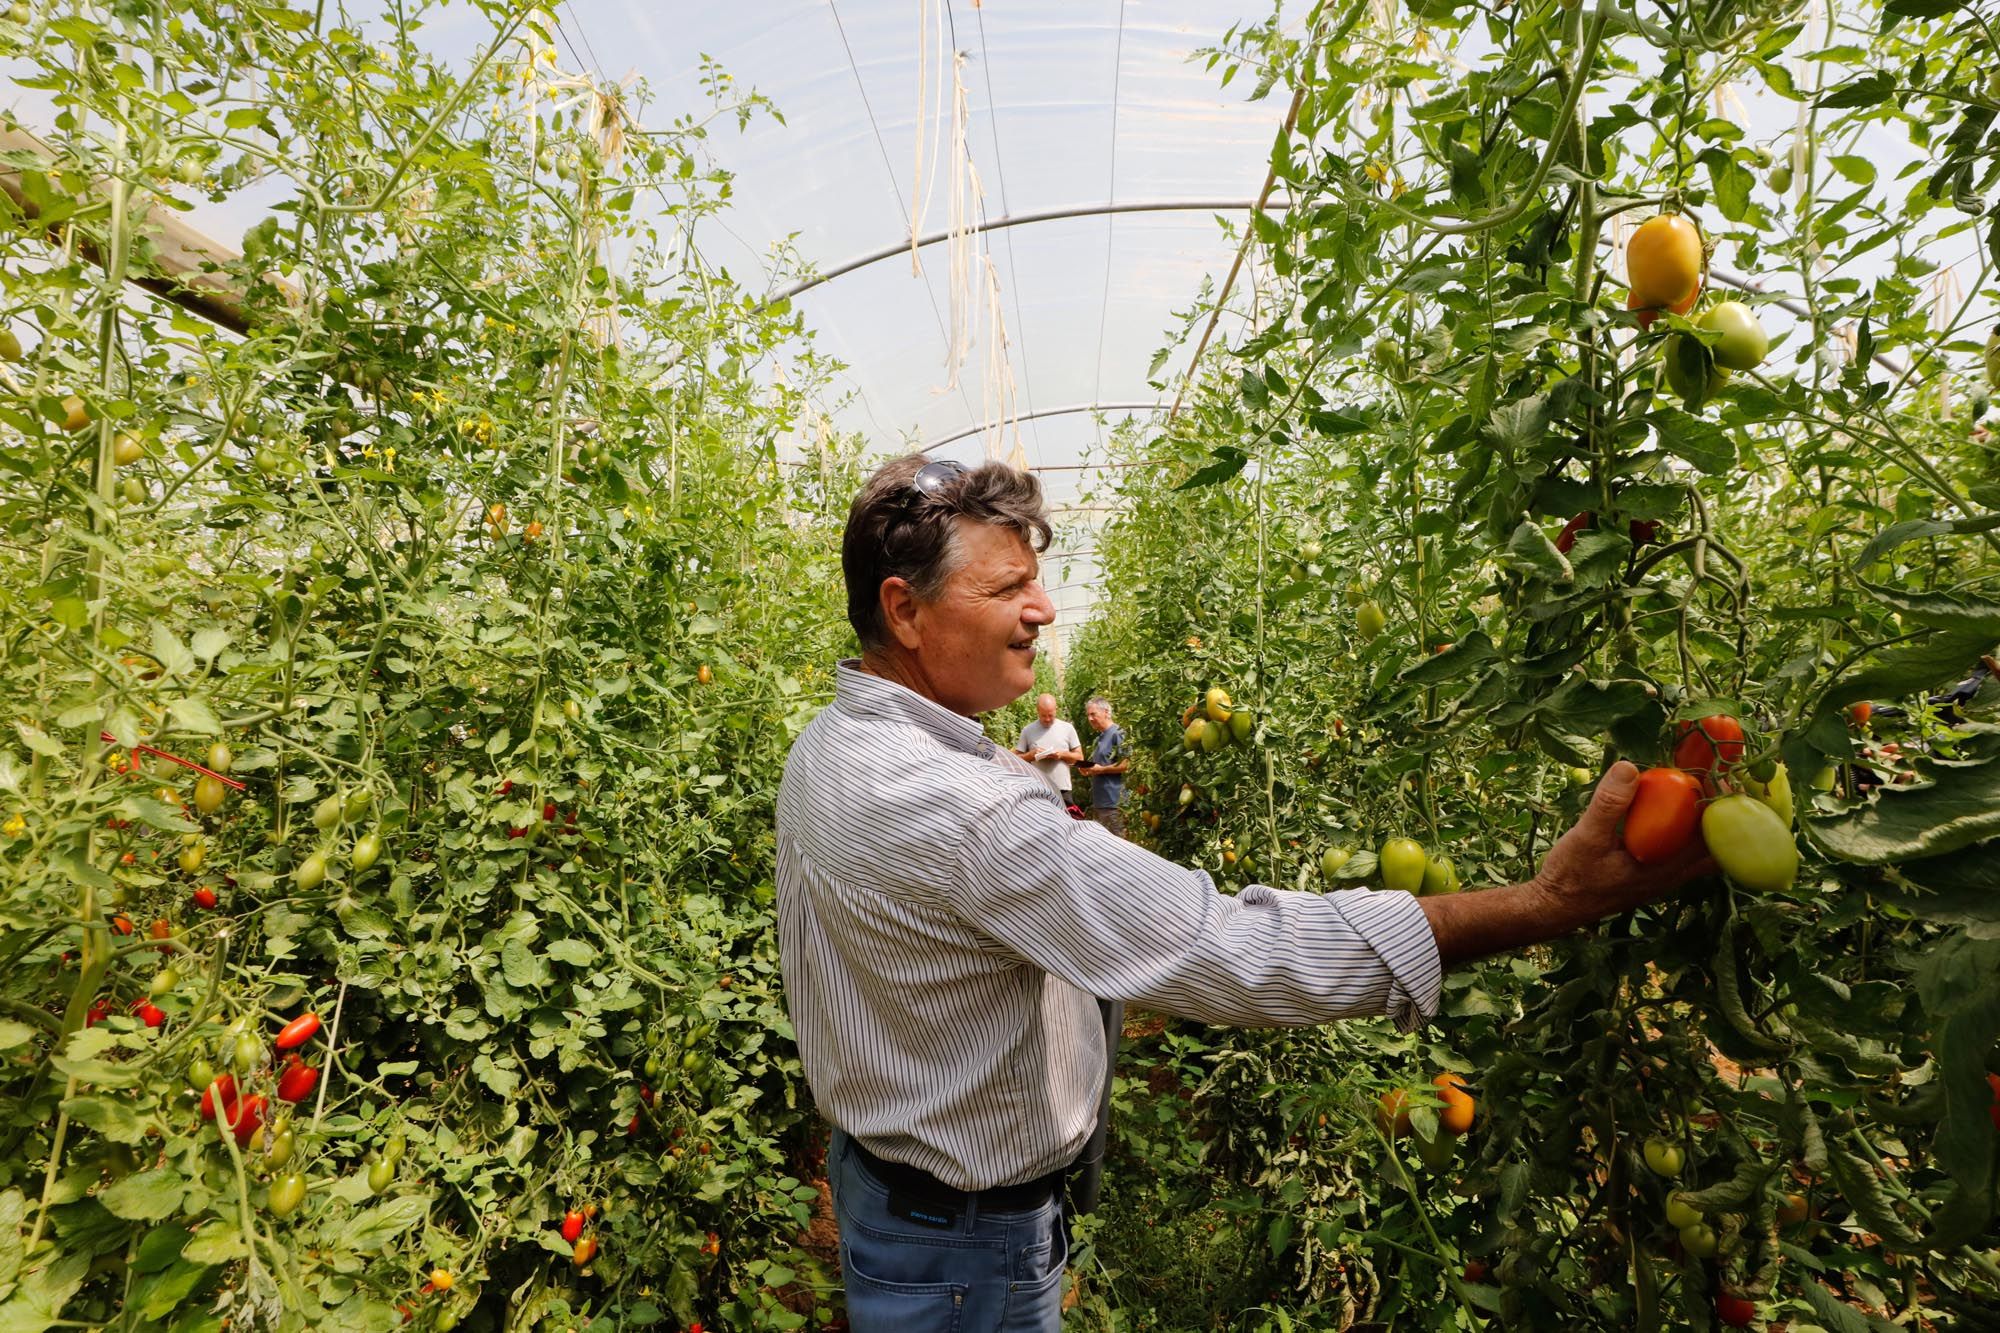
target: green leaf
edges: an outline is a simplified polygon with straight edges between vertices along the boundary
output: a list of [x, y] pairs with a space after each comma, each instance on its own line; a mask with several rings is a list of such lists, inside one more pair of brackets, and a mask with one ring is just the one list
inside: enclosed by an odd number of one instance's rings
[[179, 1210], [186, 1182], [175, 1170], [165, 1166], [129, 1175], [107, 1186], [97, 1197], [104, 1207], [118, 1217], [136, 1221], [158, 1220], [172, 1215]]
[[1565, 730], [1585, 736], [1593, 736], [1606, 730], [1619, 721], [1643, 711], [1652, 701], [1645, 683], [1634, 680], [1597, 681], [1571, 676], [1545, 698], [1537, 711], [1546, 716], [1560, 719]]
[[130, 1144], [138, 1143], [144, 1138], [150, 1122], [139, 1117], [127, 1101], [101, 1096], [78, 1096], [65, 1100], [62, 1107], [71, 1117], [116, 1142]]
[[1878, 70], [1859, 76], [1840, 85], [1819, 99], [1817, 106], [1828, 109], [1851, 109], [1873, 107], [1889, 102], [1894, 94], [1896, 83], [1895, 76], [1887, 71]]
[[1962, 678], [1970, 665], [1993, 644], [1991, 640], [1980, 632], [1937, 633], [1870, 653], [1825, 687], [1821, 701], [1822, 709], [1839, 709], [1857, 701], [1888, 699], [1936, 688]]
[[1539, 524], [1525, 519], [1513, 530], [1502, 557], [1508, 565], [1530, 575], [1558, 584], [1572, 582], [1574, 573], [1569, 561], [1557, 548]]
[[1990, 640], [2000, 639], [2000, 602], [1966, 596], [1954, 596], [1946, 594], [1910, 594], [1899, 590], [1862, 581], [1861, 585], [1878, 600], [1926, 624], [1941, 628], [1983, 635]]
[[397, 1236], [417, 1226], [428, 1216], [431, 1205], [431, 1195], [417, 1194], [397, 1198], [356, 1214], [341, 1233], [338, 1244], [359, 1253], [370, 1253], [380, 1249]]
[[184, 674], [194, 666], [194, 658], [188, 648], [166, 624], [155, 621], [151, 628], [151, 652], [168, 676]]
[[15, 726], [18, 734], [31, 751], [49, 758], [60, 758], [65, 752], [63, 746], [40, 729], [29, 722], [16, 719]]
[[1721, 475], [1731, 470], [1737, 462], [1737, 451], [1731, 438], [1716, 423], [1673, 409], [1661, 409], [1648, 415], [1646, 420], [1656, 431], [1661, 447], [1709, 475]]
[[221, 734], [223, 729], [220, 722], [204, 700], [197, 697], [187, 697], [176, 700], [169, 705], [169, 716], [179, 730], [198, 735], [211, 736]]
[[1829, 1291], [1814, 1278], [1808, 1276], [1799, 1280], [1798, 1287], [1813, 1310], [1815, 1317], [1829, 1333], [1871, 1333], [1869, 1324], [1858, 1311]]
[[1814, 842], [1830, 855], [1856, 864], [1878, 865], [1954, 852], [1984, 839], [2000, 836], [2000, 727], [1984, 727], [1964, 745], [1962, 759], [1946, 761], [1923, 755], [1914, 760], [1920, 783], [1878, 787], [1861, 806], [1836, 816], [1808, 821], [1807, 828]]
[[243, 1257], [248, 1253], [238, 1224], [213, 1219], [199, 1227], [187, 1242], [181, 1256], [194, 1264], [221, 1264]]
[[1740, 222], [1748, 215], [1755, 179], [1748, 169], [1725, 153], [1717, 152], [1708, 155], [1711, 180], [1717, 205], [1724, 217], [1733, 222]]
[[1857, 1156], [1842, 1150], [1828, 1150], [1828, 1165], [1839, 1190], [1863, 1225], [1881, 1237], [1887, 1247], [1900, 1250], [1917, 1250], [1923, 1243], [1895, 1211], [1873, 1167]]
[[198, 1286], [209, 1270], [207, 1265], [191, 1262], [183, 1258], [162, 1273], [150, 1276], [135, 1285], [130, 1300], [144, 1319], [156, 1321], [164, 1319]]
[[1480, 666], [1497, 659], [1498, 655], [1490, 638], [1483, 630], [1477, 630], [1449, 647], [1400, 671], [1398, 679], [1410, 684], [1421, 686], [1435, 685], [1470, 675]]
[[1232, 446], [1221, 446], [1211, 452], [1219, 461], [1199, 470], [1175, 489], [1182, 491], [1220, 484], [1237, 476], [1249, 462], [1249, 454]]

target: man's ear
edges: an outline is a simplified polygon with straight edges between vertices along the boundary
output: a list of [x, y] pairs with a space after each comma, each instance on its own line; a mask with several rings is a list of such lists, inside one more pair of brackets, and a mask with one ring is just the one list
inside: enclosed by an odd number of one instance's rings
[[906, 651], [914, 651], [922, 640], [917, 623], [919, 604], [906, 580], [893, 576], [884, 580], [879, 589], [878, 595], [884, 621], [892, 639]]

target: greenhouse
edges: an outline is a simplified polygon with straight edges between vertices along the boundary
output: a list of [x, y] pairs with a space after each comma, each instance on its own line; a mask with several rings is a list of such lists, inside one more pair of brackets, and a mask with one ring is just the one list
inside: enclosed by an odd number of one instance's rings
[[0, 751], [0, 1332], [897, 1330], [1975, 1333], [2000, 1327], [2000, 227], [2000, 15], [1952, 0], [775, 0], [765, 3], [18, 0], [0, 7], [0, 604], [6, 608]]

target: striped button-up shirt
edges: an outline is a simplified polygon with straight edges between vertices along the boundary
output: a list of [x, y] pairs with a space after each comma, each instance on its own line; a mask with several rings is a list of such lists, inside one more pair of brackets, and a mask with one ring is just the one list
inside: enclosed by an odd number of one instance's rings
[[1426, 917], [1412, 895], [1387, 891], [1289, 892], [1253, 884], [1234, 897], [1218, 893], [1207, 874], [1177, 866], [1091, 823], [1073, 820], [1039, 774], [987, 738], [977, 723], [846, 661], [839, 669], [836, 699], [803, 732], [789, 753], [777, 807], [777, 911], [786, 999], [808, 1082], [822, 1114], [883, 1158], [910, 1164], [967, 1191], [1027, 1181], [1071, 1163], [1092, 1131], [1105, 1065], [1105, 1040], [1096, 995], [1219, 1025], [1295, 1025], [1387, 1012], [1407, 1031], [1435, 1011], [1441, 986], [1440, 959]]

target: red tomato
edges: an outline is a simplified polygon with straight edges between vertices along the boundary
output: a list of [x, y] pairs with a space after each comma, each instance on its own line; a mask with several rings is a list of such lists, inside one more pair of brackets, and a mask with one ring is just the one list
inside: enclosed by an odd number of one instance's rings
[[214, 909], [218, 904], [218, 897], [213, 887], [201, 886], [193, 891], [192, 898], [196, 906], [203, 909]]
[[565, 1214], [560, 1226], [560, 1233], [564, 1241], [574, 1243], [581, 1236], [585, 1221], [582, 1213], [576, 1210], [570, 1210]]
[[549, 802], [543, 806], [542, 817], [544, 822], [554, 822], [558, 815], [558, 809], [555, 803]]
[[1693, 775], [1674, 768], [1653, 768], [1640, 775], [1637, 793], [1626, 815], [1623, 844], [1636, 861], [1649, 862], [1665, 860], [1680, 852], [1694, 835], [1699, 822], [1700, 784]]
[[1988, 1074], [1987, 1079], [1993, 1095], [1993, 1103], [1989, 1110], [1991, 1120], [1996, 1131], [2000, 1131], [2000, 1074]]
[[1720, 761], [1724, 767], [1740, 762], [1745, 749], [1743, 728], [1738, 720], [1731, 716], [1719, 714], [1679, 724], [1679, 739], [1673, 754], [1674, 767], [1697, 772], [1712, 771]]
[[227, 1108], [226, 1118], [239, 1148], [247, 1148], [252, 1137], [263, 1124], [268, 1099], [261, 1095], [254, 1095], [244, 1099], [234, 1107]]
[[1488, 1265], [1480, 1260], [1474, 1259], [1467, 1262], [1464, 1267], [1463, 1280], [1469, 1283], [1481, 1283], [1485, 1281], [1490, 1271]]
[[322, 1024], [316, 1013], [308, 1012], [287, 1023], [281, 1030], [274, 1043], [279, 1051], [288, 1051], [303, 1045], [319, 1032]]
[[225, 1113], [233, 1116], [233, 1108], [237, 1099], [237, 1089], [233, 1076], [224, 1073], [203, 1091], [199, 1109], [202, 1120], [213, 1120], [216, 1116], [215, 1102], [218, 1097]]
[[1579, 533], [1587, 527], [1593, 526], [1594, 515], [1588, 512], [1577, 515], [1565, 525], [1555, 542], [1558, 552], [1566, 554], [1572, 549]]
[[157, 1028], [161, 1026], [165, 1018], [164, 1011], [147, 999], [135, 1006], [135, 1011], [147, 1028]]
[[279, 1077], [276, 1093], [281, 1101], [297, 1104], [310, 1096], [319, 1081], [320, 1072], [316, 1067], [308, 1065], [294, 1058]]
[[1852, 724], [1863, 729], [1868, 725], [1872, 716], [1872, 702], [1862, 701], [1851, 705], [1848, 710], [1848, 715]]
[[1740, 1328], [1749, 1326], [1756, 1314], [1754, 1302], [1744, 1296], [1725, 1293], [1716, 1297], [1716, 1310], [1719, 1321], [1726, 1326]]

